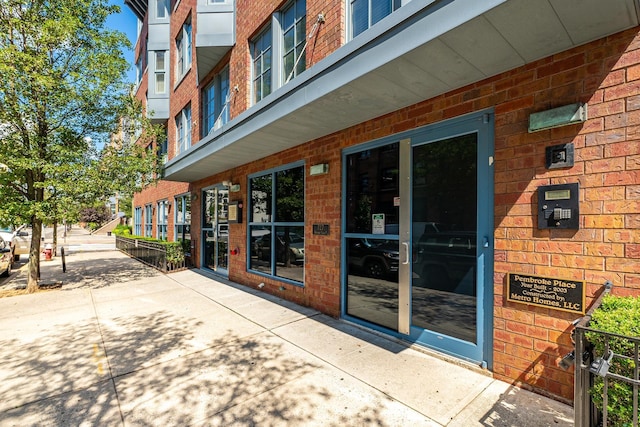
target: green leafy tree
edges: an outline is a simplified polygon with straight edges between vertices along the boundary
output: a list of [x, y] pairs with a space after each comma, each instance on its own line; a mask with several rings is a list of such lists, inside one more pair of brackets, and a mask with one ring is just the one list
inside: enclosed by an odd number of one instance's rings
[[[141, 134], [146, 138], [154, 138], [157, 134], [152, 127], [145, 128], [141, 107], [131, 97], [124, 78], [129, 65], [121, 52], [129, 43], [124, 34], [105, 28], [106, 17], [120, 10], [103, 0], [38, 0], [27, 2], [11, 0], [0, 0], [0, 201], [0, 223], [30, 223], [33, 227], [27, 291], [32, 292], [37, 289], [42, 223], [56, 223], [94, 201], [116, 193], [129, 194], [157, 176], [155, 156], [148, 155], [142, 147], [134, 143]], [[96, 148], [100, 144], [106, 147], [99, 152]], [[119, 135], [114, 142], [111, 135]]]

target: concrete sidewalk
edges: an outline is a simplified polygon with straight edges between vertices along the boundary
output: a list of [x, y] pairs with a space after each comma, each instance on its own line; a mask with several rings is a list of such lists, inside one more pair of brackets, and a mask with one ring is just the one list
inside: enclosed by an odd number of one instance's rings
[[482, 373], [411, 348], [387, 338], [264, 293], [190, 270], [165, 276], [116, 251], [72, 252], [67, 259], [68, 273], [63, 273], [58, 260], [43, 264], [43, 280], [65, 282], [61, 290], [0, 299], [0, 426], [81, 425], [184, 426], [190, 425], [241, 426], [573, 426], [571, 407], [498, 381]]

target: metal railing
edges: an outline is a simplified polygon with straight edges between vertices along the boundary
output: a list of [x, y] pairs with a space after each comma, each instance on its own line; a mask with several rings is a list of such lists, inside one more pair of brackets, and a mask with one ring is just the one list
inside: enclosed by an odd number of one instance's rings
[[151, 266], [163, 272], [171, 272], [184, 269], [188, 266], [188, 257], [179, 263], [167, 262], [167, 247], [161, 243], [152, 242], [120, 236], [116, 236], [116, 248], [147, 265]]
[[[638, 394], [640, 386], [640, 356], [639, 352], [640, 338], [630, 337], [588, 328], [593, 312], [600, 306], [603, 296], [609, 293], [612, 285], [608, 281], [603, 291], [583, 318], [579, 319], [574, 330], [576, 367], [574, 381], [574, 421], [576, 427], [638, 427]], [[632, 423], [620, 425], [618, 421], [611, 421], [608, 411], [612, 403], [619, 406], [620, 402], [610, 402], [613, 394], [613, 401], [622, 397], [631, 401], [622, 405], [631, 409]], [[614, 352], [621, 342], [627, 343], [626, 347], [631, 350], [631, 354], [618, 354]], [[603, 354], [595, 354], [594, 346], [591, 341], [596, 341], [604, 343], [604, 351], [600, 350]], [[603, 381], [595, 392], [594, 383]], [[593, 399], [598, 399], [601, 403], [597, 407]], [[610, 366], [616, 366], [615, 370], [609, 371]], [[628, 369], [618, 369], [626, 364]], [[613, 388], [615, 392], [610, 393]], [[610, 345], [615, 342], [615, 346]]]

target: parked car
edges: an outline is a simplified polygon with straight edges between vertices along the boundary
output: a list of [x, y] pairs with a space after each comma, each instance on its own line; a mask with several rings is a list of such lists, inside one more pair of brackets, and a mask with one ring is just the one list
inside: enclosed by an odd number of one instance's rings
[[11, 227], [4, 227], [0, 228], [0, 235], [10, 246], [12, 257], [15, 262], [19, 261], [21, 255], [28, 255], [29, 253], [31, 242], [32, 230], [26, 226], [22, 226], [17, 228]]
[[418, 253], [414, 269], [420, 276], [419, 284], [427, 288], [473, 295], [475, 294], [475, 267], [477, 262], [476, 245], [476, 234], [472, 232], [451, 232], [434, 233], [428, 232], [423, 234], [418, 243], [417, 249]]
[[[289, 253], [289, 261], [293, 263], [300, 263], [304, 262], [304, 238], [299, 234], [292, 232], [288, 234], [288, 246], [285, 242], [285, 236], [283, 232], [277, 232], [276, 239], [276, 258], [278, 262], [286, 262], [285, 256], [287, 246]], [[271, 234], [268, 233], [256, 239], [255, 242], [256, 252], [259, 258], [266, 261], [270, 260], [271, 254]]]
[[363, 273], [364, 275], [375, 278], [384, 278], [398, 272], [399, 264], [399, 242], [396, 240], [380, 240], [362, 238], [358, 239], [348, 239], [348, 260], [350, 267]]
[[0, 238], [0, 275], [4, 276], [8, 276], [11, 274], [13, 259], [12, 254], [12, 250], [8, 242], [1, 237]]

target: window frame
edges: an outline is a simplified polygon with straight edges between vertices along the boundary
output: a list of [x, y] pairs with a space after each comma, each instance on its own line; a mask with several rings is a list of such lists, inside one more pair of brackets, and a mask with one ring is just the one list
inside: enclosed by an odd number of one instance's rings
[[192, 37], [193, 33], [192, 28], [191, 17], [188, 17], [183, 24], [175, 40], [176, 50], [176, 78], [177, 76], [176, 84], [179, 83], [192, 67], [192, 44], [193, 46]]
[[141, 236], [142, 234], [142, 206], [138, 206], [134, 208], [134, 227], [133, 234], [137, 236]]
[[[285, 7], [279, 12], [280, 34], [277, 36], [280, 41], [281, 48], [279, 53], [279, 57], [281, 62], [281, 84], [285, 84], [292, 79], [298, 76], [298, 74], [306, 70], [306, 51], [302, 49], [306, 41], [307, 36], [306, 23], [306, 0], [293, 0], [285, 5]], [[285, 16], [290, 9], [295, 9], [293, 23], [285, 28]], [[286, 49], [285, 42], [285, 37], [289, 31], [293, 31], [293, 45], [291, 49]], [[285, 58], [289, 53], [293, 53], [293, 64], [291, 70], [287, 70], [285, 63]], [[304, 14], [298, 17], [297, 9], [300, 5], [300, 3], [304, 3]], [[298, 41], [298, 25], [303, 26], [303, 31], [304, 37]], [[302, 58], [297, 67], [293, 66], [302, 54]], [[298, 47], [301, 47], [301, 52], [297, 53]], [[302, 70], [297, 70], [299, 69], [302, 63]]]
[[[169, 12], [169, 7], [168, 0], [156, 0], [155, 3], [156, 12], [155, 15], [155, 19], [159, 20], [163, 20], [168, 18]], [[161, 16], [161, 11], [163, 12]]]
[[176, 130], [176, 153], [179, 154], [186, 152], [190, 148], [192, 143], [191, 112], [191, 104], [189, 103], [181, 110], [175, 118]]
[[150, 202], [149, 204], [145, 204], [144, 215], [144, 237], [153, 237], [153, 206]]
[[[348, 0], [347, 5], [348, 21], [348, 27], [349, 41], [366, 31], [378, 22], [391, 14], [402, 6], [402, 0]], [[361, 30], [356, 34], [354, 34], [355, 25], [354, 24], [354, 4], [357, 2], [366, 2], [367, 12], [367, 26]], [[374, 22], [372, 22], [372, 16], [373, 4], [389, 2], [392, 10], [387, 14], [379, 18]]]
[[[253, 104], [257, 103], [273, 92], [274, 80], [273, 76], [274, 72], [273, 67], [274, 63], [273, 58], [273, 25], [270, 23], [261, 30], [257, 36], [252, 39], [251, 44], [251, 87]], [[269, 84], [269, 92], [265, 94], [264, 89], [265, 85], [263, 76], [268, 73]], [[269, 41], [268, 47], [262, 49], [262, 46], [259, 53], [255, 52], [259, 44], [262, 44], [263, 39]], [[267, 51], [269, 55], [269, 63], [267, 68], [261, 61], [265, 58]], [[258, 94], [256, 90], [256, 82], [260, 80], [260, 96], [258, 99]], [[260, 73], [256, 74], [256, 64], [260, 59]]]
[[[154, 51], [154, 62], [155, 66], [154, 75], [154, 90], [156, 94], [167, 94], [167, 80], [166, 76], [167, 68], [167, 51], [164, 50], [160, 51]], [[158, 90], [158, 78], [162, 75], [162, 91]], [[158, 60], [160, 53], [162, 56], [162, 69], [158, 65], [159, 61]]]
[[[304, 231], [306, 222], [306, 165], [304, 160], [296, 162], [256, 173], [248, 176], [248, 199], [247, 222], [247, 249], [252, 247], [252, 228], [262, 227], [264, 229], [269, 228], [271, 237], [270, 246], [272, 254], [277, 252], [274, 248], [277, 235], [277, 229], [283, 227], [300, 227], [303, 231], [303, 239], [306, 239]], [[293, 170], [301, 167], [303, 180], [302, 185], [303, 221], [290, 221], [288, 220], [280, 221], [276, 214], [278, 196], [277, 181], [277, 174], [284, 171]], [[267, 221], [255, 221], [253, 213], [254, 203], [252, 196], [253, 187], [252, 179], [270, 176], [271, 180], [271, 192], [270, 196], [271, 212], [268, 216]], [[302, 281], [298, 281], [293, 279], [277, 275], [277, 262], [271, 262], [269, 273], [252, 268], [251, 260], [252, 250], [248, 249], [247, 254], [246, 264], [248, 272], [297, 286], [305, 287], [304, 270], [304, 259], [302, 268], [303, 274]], [[275, 258], [271, 255], [270, 259]]]
[[[174, 212], [174, 241], [186, 241], [185, 236], [189, 234], [189, 241], [191, 241], [191, 197], [189, 193], [174, 196], [174, 203], [175, 207]], [[188, 232], [185, 230], [188, 226]]]
[[[216, 130], [229, 121], [229, 109], [228, 105], [230, 98], [229, 66], [228, 65], [215, 75], [211, 82], [202, 90], [202, 136], [205, 137], [212, 131]], [[213, 97], [209, 96], [212, 91]], [[214, 103], [211, 109], [211, 103]]]
[[157, 211], [156, 234], [156, 238], [160, 240], [167, 240], [168, 236], [168, 210], [169, 204], [167, 199], [164, 199], [157, 202]]

